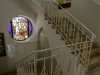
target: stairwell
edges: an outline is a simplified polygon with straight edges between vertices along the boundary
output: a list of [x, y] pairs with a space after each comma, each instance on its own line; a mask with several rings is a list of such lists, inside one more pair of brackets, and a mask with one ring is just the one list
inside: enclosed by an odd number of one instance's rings
[[[45, 19], [48, 20], [48, 23], [51, 24], [53, 29], [56, 29], [56, 34], [62, 35], [61, 36], [61, 40], [64, 40], [65, 41], [65, 45], [69, 45], [69, 48], [73, 49], [76, 51], [72, 51], [72, 54], [76, 56], [80, 56], [80, 63], [84, 65], [88, 66], [88, 68], [91, 74], [92, 69], [96, 69], [94, 68], [100, 64], [100, 49], [97, 44], [98, 43], [94, 42], [95, 37], [96, 38], [95, 34], [94, 34], [80, 22], [75, 18], [74, 17], [75, 21], [75, 22], [72, 20], [71, 20], [73, 16], [71, 15], [67, 12], [68, 18], [65, 14], [62, 13], [66, 13], [66, 11], [61, 7], [63, 10], [59, 11], [61, 10], [58, 10], [57, 6], [58, 4], [56, 3], [47, 1], [45, 2], [41, 0], [39, 0], [45, 8]], [[70, 44], [75, 44], [74, 46], [72, 45], [70, 47]], [[50, 11], [51, 9], [51, 13]], [[78, 24], [80, 25], [77, 25]]]

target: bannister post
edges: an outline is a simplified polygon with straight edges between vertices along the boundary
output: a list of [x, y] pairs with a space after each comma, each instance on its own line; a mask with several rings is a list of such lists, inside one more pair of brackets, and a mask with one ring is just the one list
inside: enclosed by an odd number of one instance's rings
[[51, 49], [51, 57], [52, 55], [51, 60], [51, 75], [54, 75], [52, 74], [53, 72], [53, 51]]
[[37, 52], [35, 52], [34, 55], [34, 75], [37, 75], [37, 63], [36, 59], [37, 55]]
[[87, 67], [87, 71], [85, 72], [88, 72], [89, 67], [88, 69], [90, 57], [91, 54], [92, 44], [93, 41], [90, 41], [90, 47], [89, 52], [89, 56], [87, 60], [88, 60]]

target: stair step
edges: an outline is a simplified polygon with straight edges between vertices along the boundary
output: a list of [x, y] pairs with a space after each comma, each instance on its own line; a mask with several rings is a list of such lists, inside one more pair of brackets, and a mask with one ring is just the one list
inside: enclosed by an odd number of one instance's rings
[[66, 21], [69, 20], [65, 17], [58, 17], [54, 18], [56, 17], [51, 17], [52, 20], [57, 20], [62, 21]]
[[[75, 37], [77, 33], [78, 32], [74, 33], [70, 33], [62, 34], [64, 38], [65, 36], [65, 38], [70, 37], [68, 38], [73, 39], [73, 34], [75, 39], [77, 37]], [[86, 37], [85, 36], [84, 34], [83, 36], [81, 34], [83, 33], [79, 32], [79, 36], [81, 36], [82, 36], [82, 38]], [[81, 37], [80, 37], [79, 37], [80, 40]], [[68, 37], [66, 37], [66, 36], [67, 36]]]
[[[73, 39], [70, 38], [70, 40], [74, 43], [84, 42], [86, 41], [86, 37], [82, 37], [82, 38], [81, 40], [80, 37], [78, 42], [75, 41], [77, 40]], [[69, 39], [65, 38], [68, 42], [70, 43]], [[62, 37], [60, 38], [63, 40], [65, 39]], [[89, 39], [88, 40], [89, 42]]]
[[[79, 32], [80, 35], [82, 35], [82, 32], [76, 28], [75, 27], [75, 31], [72, 27], [72, 30], [68, 30], [68, 33], [66, 28], [65, 30], [65, 32], [63, 27], [62, 30], [66, 33], [70, 34], [74, 34], [75, 35]], [[61, 32], [61, 28], [57, 27], [57, 30], [56, 31], [58, 35], [60, 31]], [[53, 26], [51, 27], [55, 29], [55, 27]], [[59, 31], [59, 32], [58, 33], [58, 31]], [[70, 31], [71, 31], [71, 32], [70, 33]], [[85, 32], [85, 34], [86, 34], [86, 33]]]
[[98, 46], [97, 42], [93, 42], [92, 47], [98, 47]]
[[91, 51], [91, 56], [96, 55], [94, 54], [100, 53], [100, 48], [93, 48]]
[[[65, 27], [66, 29], [71, 27], [72, 29], [75, 28], [77, 29], [76, 26], [69, 24], [65, 24], [67, 25], [62, 25], [63, 30]], [[59, 28], [61, 28], [61, 24], [54, 24], [55, 26], [59, 26]]]
[[[71, 33], [66, 31], [64, 32], [68, 35], [72, 34], [71, 35], [72, 37], [74, 33], [74, 37], [78, 32], [78, 30], [73, 31], [75, 32], [72, 31]], [[61, 33], [61, 29], [59, 28], [57, 28], [56, 32], [58, 35], [60, 31]], [[79, 31], [79, 35], [82, 36], [82, 32]], [[53, 27], [54, 27], [54, 26], [53, 25]], [[63, 31], [64, 31], [64, 30], [63, 29]], [[84, 36], [84, 35], [83, 34], [83, 36]]]
[[95, 55], [90, 58], [89, 69], [94, 68], [92, 67], [96, 67], [95, 66], [100, 64], [100, 54], [97, 54]]

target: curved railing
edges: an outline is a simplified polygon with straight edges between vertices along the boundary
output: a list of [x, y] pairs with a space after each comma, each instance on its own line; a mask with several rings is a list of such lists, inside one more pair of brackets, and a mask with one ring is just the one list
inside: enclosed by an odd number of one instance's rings
[[[85, 74], [88, 68], [87, 65], [88, 60], [89, 58], [86, 52], [88, 51], [86, 50], [83, 51], [86, 53], [82, 54], [83, 53], [78, 54], [74, 49], [68, 48], [69, 46], [73, 46], [76, 44], [69, 44], [71, 45], [66, 45], [53, 48], [46, 49], [42, 50], [34, 51], [31, 53], [25, 58], [16, 64], [17, 71], [17, 75], [49, 75], [47, 74], [52, 75], [58, 75], [62, 74], [65, 75], [63, 74], [74, 75], [81, 75]], [[44, 56], [39, 58], [37, 58], [37, 54], [38, 55], [40, 54], [44, 54]], [[49, 53], [49, 55], [45, 56], [45, 53]], [[91, 48], [88, 46], [86, 47], [84, 48]], [[78, 51], [82, 50], [81, 49], [81, 48], [77, 50]], [[40, 64], [40, 67], [37, 65]], [[78, 44], [77, 42], [76, 46]], [[73, 55], [74, 53], [74, 57]], [[80, 56], [81, 54], [81, 58]], [[84, 63], [84, 67], [83, 65]], [[84, 60], [85, 59], [87, 60]], [[76, 68], [78, 69], [75, 69]]]

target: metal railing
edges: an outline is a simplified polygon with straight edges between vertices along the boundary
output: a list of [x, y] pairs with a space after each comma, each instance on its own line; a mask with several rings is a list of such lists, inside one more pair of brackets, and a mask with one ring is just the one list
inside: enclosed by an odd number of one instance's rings
[[[96, 35], [92, 32], [84, 25], [71, 14], [65, 9], [56, 2], [57, 1], [51, 0], [37, 0], [40, 1], [43, 6], [44, 6], [45, 10], [45, 15], [48, 16], [51, 21], [54, 22], [55, 26], [56, 24], [56, 29], [57, 27], [61, 29], [62, 33], [64, 32], [65, 33], [65, 32], [70, 33], [74, 32], [73, 33], [73, 39], [76, 37], [78, 36], [74, 34], [76, 34], [75, 30], [77, 29], [77, 31], [78, 35], [80, 31], [81, 33], [80, 37], [82, 40], [83, 35], [85, 35], [87, 40], [88, 37], [89, 40], [94, 41], [96, 37]], [[70, 37], [68, 37], [68, 33], [67, 35], [66, 33], [67, 36], [65, 36], [69, 38], [68, 39], [70, 39]], [[58, 9], [58, 5], [59, 7], [62, 9]], [[71, 28], [68, 28], [69, 27]]]
[[[41, 50], [32, 52], [29, 56], [26, 56], [29, 58], [26, 58], [16, 64], [17, 71], [17, 75], [62, 75], [60, 74], [65, 75], [81, 75], [85, 74], [88, 68], [88, 63], [90, 50], [87, 49], [92, 48], [88, 45], [89, 46], [84, 46], [84, 48], [76, 49], [72, 49], [68, 47], [70, 47], [70, 45], [64, 45], [64, 46], [57, 47], [48, 49]], [[50, 53], [50, 55], [38, 58], [37, 59], [37, 55], [41, 54], [42, 53]], [[71, 47], [72, 46], [77, 45], [78, 45], [78, 43], [76, 44], [71, 44]], [[38, 68], [38, 64], [40, 64], [40, 68]], [[81, 44], [85, 44], [87, 43], [83, 43]]]
[[[96, 37], [97, 36], [93, 33], [84, 25], [79, 21], [72, 15], [66, 10], [62, 7], [55, 1], [43, 0], [37, 0], [43, 5], [45, 9], [44, 14], [45, 12], [45, 16], [48, 20], [51, 25], [52, 23], [52, 25], [62, 37], [62, 38], [67, 44], [67, 45], [54, 48], [46, 49], [39, 51], [35, 51], [28, 55], [27, 57], [16, 64], [17, 72], [18, 75], [62, 75], [60, 74], [67, 75], [82, 75], [88, 71], [88, 68], [90, 56], [92, 45], [92, 43]], [[51, 55], [49, 56], [38, 58], [36, 56], [40, 54], [39, 53], [49, 52], [47, 51], [51, 52]], [[38, 64], [43, 64], [40, 66], [44, 68], [40, 70], [40, 73], [38, 69]], [[59, 7], [58, 6], [62, 8], [61, 10], [57, 8]], [[49, 63], [49, 66], [47, 66], [47, 63]]]

